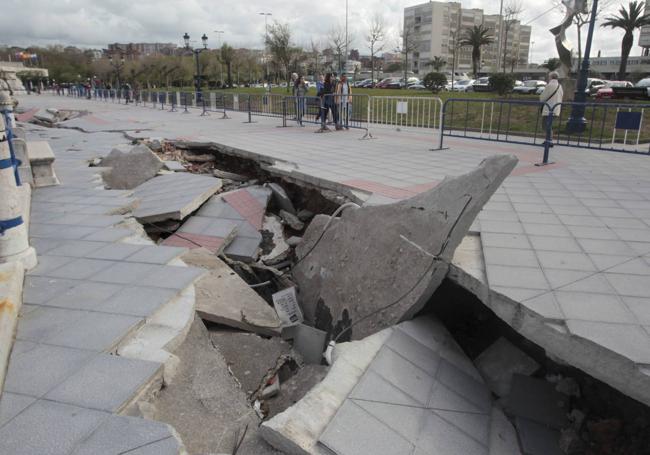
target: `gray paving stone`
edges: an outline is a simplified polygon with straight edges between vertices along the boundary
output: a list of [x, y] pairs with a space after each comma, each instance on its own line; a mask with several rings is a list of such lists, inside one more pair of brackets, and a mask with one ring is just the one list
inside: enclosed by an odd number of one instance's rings
[[92, 241], [109, 242], [116, 242], [130, 236], [134, 235], [133, 232], [128, 229], [124, 228], [109, 227], [107, 228], [100, 229], [84, 237], [84, 240]]
[[152, 264], [117, 262], [89, 278], [94, 281], [121, 284], [139, 283], [144, 277], [153, 272], [156, 271], [158, 266]]
[[458, 427], [447, 421], [430, 410], [426, 413], [420, 437], [417, 442], [417, 447], [421, 449], [423, 453], [430, 455], [448, 454], [457, 453], [465, 455], [487, 455], [487, 448], [469, 435], [459, 431]]
[[44, 343], [61, 346], [98, 351], [99, 352], [111, 350], [124, 338], [145, 321], [141, 318], [132, 316], [91, 312], [85, 312], [82, 316], [63, 326], [61, 330], [43, 340]]
[[134, 254], [124, 259], [129, 262], [137, 262], [163, 265], [178, 257], [188, 250], [185, 248], [158, 245], [154, 246], [146, 246]]
[[122, 243], [111, 243], [86, 255], [87, 258], [100, 259], [106, 260], [121, 261], [139, 251], [144, 247], [142, 245]]
[[105, 242], [96, 242], [77, 240], [62, 241], [56, 248], [50, 250], [49, 255], [56, 256], [65, 256], [81, 258], [82, 257], [88, 257], [87, 255], [107, 245]]
[[60, 293], [53, 293], [53, 299], [45, 301], [45, 305], [61, 308], [84, 310], [97, 310], [101, 303], [122, 289], [122, 285], [84, 281], [79, 284]]
[[74, 259], [69, 257], [43, 255], [38, 258], [38, 265], [33, 269], [29, 273], [29, 275], [38, 276], [47, 276], [51, 272], [64, 265], [70, 262]]
[[422, 403], [420, 403], [415, 399], [372, 370], [367, 370], [354, 388], [350, 394], [350, 398], [366, 401], [377, 401], [377, 397], [381, 397], [382, 402], [387, 403], [415, 407], [422, 407]]
[[545, 268], [544, 273], [548, 281], [553, 289], [560, 289], [569, 284], [577, 282], [594, 274], [592, 271], [582, 271], [558, 269]]
[[82, 280], [91, 277], [99, 272], [108, 268], [112, 265], [119, 264], [114, 261], [109, 261], [93, 259], [77, 258], [61, 266], [46, 272], [45, 275], [57, 278], [62, 278]]
[[[346, 400], [339, 409], [334, 419], [319, 438], [320, 442], [339, 455], [372, 455], [382, 453], [398, 455], [410, 455], [413, 449], [413, 445], [388, 426], [372, 416], [350, 400]], [[353, 433], [349, 430], [354, 427]]]
[[606, 273], [605, 275], [607, 279], [618, 293], [619, 295], [626, 296], [646, 297], [650, 295], [650, 281], [646, 276], [636, 275], [627, 275], [611, 273]]
[[468, 435], [481, 444], [487, 446], [489, 442], [489, 437], [490, 419], [489, 414], [470, 413], [462, 412], [457, 412], [446, 410], [433, 410], [432, 412], [455, 426], [465, 434]]
[[178, 442], [174, 437], [169, 437], [164, 439], [135, 449], [128, 452], [128, 455], [176, 455], [182, 452]]
[[437, 353], [407, 334], [404, 330], [399, 329], [395, 329], [385, 344], [394, 351], [398, 353], [412, 363], [428, 373], [431, 376], [435, 375], [440, 363], [440, 357]]
[[579, 244], [574, 239], [567, 237], [556, 237], [548, 236], [530, 235], [529, 237], [532, 247], [537, 251], [548, 251], [571, 252], [581, 252], [582, 250]]
[[559, 447], [559, 443], [560, 435], [559, 431], [549, 428], [524, 418], [516, 417], [516, 425], [523, 450], [526, 455], [563, 455], [564, 453]]
[[[115, 453], [116, 454], [131, 454], [133, 450], [145, 447], [173, 437], [167, 424], [140, 418], [120, 416], [110, 416], [85, 440], [73, 451], [71, 455], [90, 455]], [[158, 452], [162, 454], [178, 452]]]
[[[510, 285], [515, 284], [525, 289], [529, 289], [548, 290], [550, 287], [542, 271], [538, 268], [513, 267], [493, 265], [486, 270], [489, 282], [491, 287], [496, 286], [503, 286], [507, 287]], [[512, 279], [516, 276], [516, 280]]]
[[20, 340], [36, 342], [41, 342], [45, 339], [57, 333], [70, 323], [73, 323], [81, 317], [84, 313], [81, 311], [62, 308], [58, 308], [43, 306], [40, 307], [24, 315], [17, 328], [16, 338]]
[[10, 422], [0, 429], [0, 452], [15, 455], [32, 455], [36, 454], [59, 455], [68, 455], [76, 445], [86, 437], [109, 416], [105, 413], [43, 400], [39, 400]]
[[374, 401], [356, 400], [350, 400], [355, 404], [361, 408], [373, 417], [380, 421], [401, 435], [405, 440], [413, 442], [417, 440], [422, 422], [425, 417], [425, 409], [417, 407], [391, 404]]
[[24, 395], [21, 395], [8, 392], [4, 392], [0, 397], [0, 428], [19, 414], [36, 401], [36, 398]]
[[531, 247], [527, 237], [525, 235], [517, 234], [506, 234], [487, 232], [481, 232], [481, 242], [484, 247], [516, 248], [520, 248], [527, 249]]
[[575, 237], [579, 239], [593, 239], [612, 240], [616, 240], [619, 238], [614, 230], [606, 227], [599, 227], [577, 226], [567, 226], [567, 228], [571, 233]]
[[483, 250], [486, 264], [514, 266], [531, 267], [538, 267], [539, 263], [535, 254], [534, 250], [530, 249], [500, 248], [484, 247]]
[[[36, 397], [41, 397], [63, 381], [69, 376], [83, 367], [93, 355], [91, 351], [44, 345], [16, 341], [10, 361], [5, 384], [5, 391]], [[22, 350], [26, 345], [28, 349]]]
[[486, 386], [483, 382], [471, 377], [448, 361], [443, 360], [437, 373], [436, 378], [439, 382], [476, 406], [481, 412], [488, 413], [491, 406], [491, 400], [489, 392]]
[[142, 287], [135, 286], [125, 288], [102, 303], [98, 309], [104, 312], [146, 317], [151, 316], [154, 312], [173, 299], [178, 294], [178, 290], [149, 287]]
[[629, 309], [636, 317], [639, 322], [644, 325], [650, 325], [650, 298], [630, 297], [621, 297], [624, 302]]
[[537, 256], [541, 265], [543, 268], [562, 269], [582, 271], [589, 271], [594, 272], [596, 268], [587, 255], [583, 253], [555, 252], [554, 251], [538, 251]]
[[530, 377], [516, 373], [513, 377], [511, 390], [504, 402], [506, 411], [518, 417], [522, 417], [544, 425], [559, 429], [566, 425], [569, 400], [568, 396], [556, 391], [554, 385], [541, 379]]
[[535, 224], [527, 223], [522, 226], [526, 234], [531, 235], [547, 236], [556, 237], [572, 237], [572, 235], [566, 227], [562, 225], [546, 224]]
[[113, 355], [99, 354], [78, 371], [46, 395], [47, 399], [62, 403], [70, 404], [92, 409], [114, 412], [118, 412], [123, 405], [127, 402], [160, 371], [161, 365], [157, 363], [130, 359]]
[[618, 324], [599, 322], [575, 320], [567, 320], [566, 323], [571, 333], [593, 341], [614, 352], [629, 358], [636, 363], [642, 363], [646, 364], [650, 363], [650, 336], [641, 326], [624, 324]]
[[68, 289], [70, 289], [79, 283], [78, 281], [46, 277], [26, 275], [23, 290], [23, 303], [34, 304], [42, 304], [55, 296]]
[[555, 296], [561, 307], [563, 312], [567, 319], [576, 319], [605, 322], [634, 324], [637, 321], [635, 315], [625, 306], [620, 297], [612, 295], [608, 295], [588, 293], [565, 292], [557, 291]]
[[154, 267], [150, 272], [137, 281], [137, 285], [172, 289], [183, 290], [203, 275], [205, 274], [205, 270], [196, 268], [175, 266], [159, 265]]
[[238, 236], [224, 249], [224, 254], [233, 259], [245, 262], [250, 262], [256, 259], [259, 253], [259, 249], [261, 242], [261, 238], [254, 238]]

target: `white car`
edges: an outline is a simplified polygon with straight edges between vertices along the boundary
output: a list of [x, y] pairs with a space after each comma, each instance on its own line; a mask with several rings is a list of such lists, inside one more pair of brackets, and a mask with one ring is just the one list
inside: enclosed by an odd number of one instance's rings
[[476, 81], [472, 79], [467, 79], [465, 80], [455, 81], [452, 88], [451, 84], [448, 84], [451, 90], [455, 92], [472, 92], [473, 90], [473, 85]]
[[513, 87], [513, 93], [520, 94], [540, 94], [543, 90], [547, 84], [545, 81], [539, 80], [528, 80], [524, 81], [523, 85]]

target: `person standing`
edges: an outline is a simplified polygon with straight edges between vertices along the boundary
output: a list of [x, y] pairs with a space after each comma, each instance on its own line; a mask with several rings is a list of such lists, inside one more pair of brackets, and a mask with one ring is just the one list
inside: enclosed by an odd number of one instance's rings
[[[347, 79], [347, 75], [342, 73], [340, 80], [336, 86], [335, 98], [339, 107], [339, 121], [344, 124], [345, 130], [349, 129], [349, 123], [352, 104], [352, 89]], [[341, 125], [337, 121], [337, 130], [341, 129]]]
[[306, 102], [305, 97], [307, 93], [307, 87], [303, 76], [298, 76], [295, 82], [294, 87], [294, 92], [296, 99], [296, 108], [297, 118], [298, 122], [302, 125], [302, 118], [305, 112]]
[[540, 102], [545, 103], [542, 107], [542, 123], [545, 132], [549, 128], [552, 123], [554, 117], [559, 117], [561, 112], [561, 105], [563, 98], [563, 89], [559, 81], [559, 75], [557, 72], [553, 71], [548, 74], [549, 81], [540, 96]]
[[[320, 105], [322, 106], [323, 104], [322, 95], [324, 84], [324, 78], [323, 74], [320, 74], [316, 83], [316, 92], [318, 97], [321, 98]], [[319, 106], [318, 112], [316, 117], [316, 121], [320, 120], [321, 114], [321, 110]]]
[[327, 130], [326, 121], [329, 112], [331, 111], [333, 119], [337, 129], [340, 129], [336, 104], [333, 98], [336, 87], [332, 79], [331, 73], [327, 73], [324, 80], [323, 89], [320, 96], [322, 100], [321, 119], [321, 123], [322, 125], [321, 130]]

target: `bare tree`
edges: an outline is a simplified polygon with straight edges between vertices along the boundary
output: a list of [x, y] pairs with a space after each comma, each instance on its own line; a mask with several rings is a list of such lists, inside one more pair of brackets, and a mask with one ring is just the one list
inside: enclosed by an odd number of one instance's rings
[[407, 75], [408, 69], [408, 56], [417, 50], [419, 46], [418, 40], [419, 35], [412, 24], [405, 24], [400, 33], [401, 42], [401, 46], [399, 50], [404, 56], [404, 88], [406, 88], [408, 79]]
[[[348, 34], [347, 39], [344, 27], [339, 24], [338, 26], [330, 30], [329, 37], [330, 44], [332, 48], [337, 56], [338, 62], [338, 72], [342, 74], [342, 58], [346, 49], [352, 40], [352, 36]], [[345, 56], [345, 57], [347, 61], [347, 56]]]
[[320, 44], [321, 43], [317, 43], [312, 39], [310, 43], [310, 52], [314, 62], [314, 74], [315, 78], [317, 78], [319, 73], [319, 62], [321, 53]]
[[292, 46], [291, 39], [291, 31], [288, 24], [282, 24], [278, 22], [274, 22], [274, 24], [269, 26], [269, 31], [266, 40], [266, 42], [273, 57], [273, 63], [285, 73], [285, 79], [287, 82], [287, 91], [289, 91], [290, 79], [290, 68], [293, 61], [293, 54], [296, 48]]
[[370, 50], [371, 72], [371, 80], [374, 84], [375, 58], [376, 54], [381, 51], [384, 47], [383, 41], [385, 37], [385, 27], [383, 17], [378, 13], [373, 16], [373, 17], [369, 25], [369, 30], [366, 39]]
[[505, 6], [504, 10], [501, 33], [503, 33], [503, 51], [502, 68], [504, 74], [506, 69], [508, 50], [508, 35], [515, 24], [519, 21], [519, 17], [523, 11], [523, 6], [516, 0]]

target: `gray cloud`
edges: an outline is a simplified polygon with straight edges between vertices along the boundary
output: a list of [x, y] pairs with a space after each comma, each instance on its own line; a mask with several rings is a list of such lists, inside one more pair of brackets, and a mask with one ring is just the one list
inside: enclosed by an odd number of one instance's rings
[[[12, 12], [0, 15], [0, 43], [20, 46], [58, 44], [101, 48], [112, 42], [172, 42], [180, 44], [182, 34], [187, 31], [196, 41], [204, 33], [208, 34], [212, 46], [217, 46], [217, 39], [238, 46], [261, 48], [264, 30], [264, 18], [257, 13], [261, 11], [273, 12], [271, 19], [289, 23], [294, 33], [295, 43], [307, 46], [312, 40], [326, 44], [328, 32], [345, 21], [345, 0], [298, 2], [294, 0], [251, 0], [235, 2], [220, 0], [3, 0], [3, 10]], [[349, 28], [355, 39], [352, 46], [359, 48], [362, 53], [366, 52], [364, 36], [368, 20], [378, 12], [384, 16], [389, 34], [385, 50], [396, 48], [403, 7], [421, 3], [417, 0], [349, 0]], [[560, 22], [563, 15], [558, 8], [533, 21], [533, 61], [540, 62], [555, 55], [554, 43], [548, 29]], [[604, 55], [619, 55], [622, 32], [597, 27], [592, 51], [594, 56], [600, 49]], [[532, 0], [522, 0], [523, 8], [522, 19], [524, 23], [547, 11], [553, 4]], [[466, 7], [482, 8], [489, 13], [498, 13], [499, 2], [487, 2], [483, 0], [470, 0], [462, 3]], [[212, 32], [217, 29], [224, 30], [224, 34], [219, 38]], [[577, 44], [575, 33], [570, 33], [569, 38]], [[639, 53], [640, 48], [634, 47], [633, 55]], [[616, 4], [609, 8], [614, 11], [620, 5]]]

